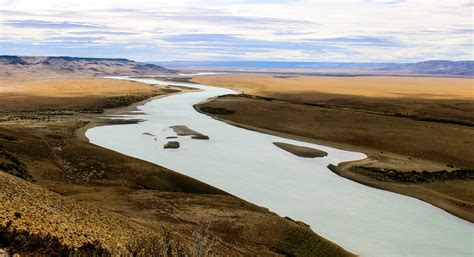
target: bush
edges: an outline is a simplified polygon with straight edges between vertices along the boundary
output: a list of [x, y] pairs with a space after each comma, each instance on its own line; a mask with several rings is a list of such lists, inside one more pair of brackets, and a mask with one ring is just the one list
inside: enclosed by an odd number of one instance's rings
[[127, 249], [132, 256], [145, 257], [145, 256], [168, 257], [174, 256], [183, 257], [189, 256], [202, 257], [211, 256], [213, 248], [219, 243], [220, 239], [214, 236], [210, 233], [211, 222], [201, 223], [191, 234], [191, 242], [187, 245], [182, 244], [182, 242], [173, 238], [171, 232], [165, 230], [163, 235], [161, 237], [157, 235], [147, 235], [136, 238], [127, 245]]
[[182, 247], [179, 241], [173, 242], [172, 235], [169, 231], [165, 230], [163, 238], [156, 235], [147, 235], [136, 238], [127, 245], [127, 249], [132, 256], [140, 257], [153, 256], [159, 257], [182, 256], [189, 256], [187, 252], [186, 248]]

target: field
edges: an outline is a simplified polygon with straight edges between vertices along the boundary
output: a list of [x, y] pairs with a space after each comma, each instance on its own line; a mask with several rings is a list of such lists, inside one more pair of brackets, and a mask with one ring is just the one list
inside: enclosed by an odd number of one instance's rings
[[194, 77], [193, 82], [232, 88], [247, 94], [276, 98], [299, 103], [303, 103], [348, 108], [375, 113], [415, 117], [421, 119], [431, 119], [473, 124], [474, 118], [471, 114], [474, 109], [474, 95], [472, 89], [473, 85], [471, 79], [463, 78], [399, 77], [378, 77], [374, 76], [340, 77], [281, 76], [261, 75], [249, 75], [219, 75]]
[[[4, 81], [0, 81], [0, 92], [2, 99], [0, 103], [0, 111], [8, 111], [19, 110], [24, 111], [47, 110], [47, 109], [62, 110], [95, 109], [107, 107], [116, 107], [125, 105], [151, 97], [166, 93], [166, 90], [160, 90], [154, 87], [141, 84], [136, 82], [95, 78], [76, 78], [72, 79], [62, 78], [61, 79], [47, 80]], [[113, 102], [123, 101], [123, 103], [116, 103]]]
[[[467, 78], [445, 78], [423, 77], [401, 77], [393, 76], [389, 77], [367, 76], [343, 77], [317, 77], [284, 75], [280, 76], [258, 75], [237, 75], [223, 75], [201, 76], [194, 77], [193, 81], [204, 84], [219, 85], [238, 89], [250, 94], [259, 94], [264, 92], [271, 93], [293, 93], [314, 92], [330, 94], [372, 97], [401, 97], [405, 96], [414, 97], [419, 97], [433, 99], [474, 99], [472, 92], [472, 80]], [[314, 100], [311, 97], [307, 100]]]
[[[123, 249], [135, 236], [143, 233], [132, 229], [138, 229], [157, 234], [164, 240], [166, 236], [162, 231], [169, 231], [189, 249], [201, 243], [195, 235], [203, 226], [207, 226], [202, 235], [217, 242], [212, 251], [217, 254], [252, 255], [271, 255], [276, 254], [311, 255], [323, 252], [332, 256], [344, 256], [351, 255], [341, 248], [317, 235], [303, 223], [280, 217], [264, 208], [251, 204], [208, 185], [156, 165], [125, 156], [91, 144], [83, 136], [88, 127], [111, 123], [101, 119], [101, 113], [116, 114], [128, 111], [130, 107], [111, 109], [110, 107], [125, 106], [144, 99], [180, 91], [173, 88], [157, 88], [138, 83], [92, 78], [32, 81], [2, 84], [0, 94], [2, 101], [0, 109], [0, 170], [24, 179], [15, 181], [8, 175], [0, 176], [4, 184], [13, 186], [4, 193], [16, 190], [34, 198], [4, 196], [9, 200], [8, 205], [2, 205], [0, 229], [10, 241], [1, 243], [13, 246], [23, 243], [14, 233], [39, 233], [32, 242], [47, 242], [50, 238], [62, 243], [88, 243], [111, 249]], [[47, 210], [54, 216], [48, 222], [60, 222], [61, 225], [44, 225], [44, 220], [37, 216]], [[55, 247], [37, 243], [35, 247], [43, 247], [43, 253], [53, 253]], [[116, 222], [130, 222], [129, 226], [116, 226], [112, 229], [106, 230]], [[79, 224], [60, 217], [63, 211], [65, 217], [73, 217]], [[38, 186], [58, 194], [41, 193]], [[82, 204], [92, 207], [83, 210]], [[43, 197], [35, 201], [39, 194]], [[101, 209], [106, 213], [98, 214]], [[68, 206], [61, 206], [64, 201]]]
[[469, 91], [472, 86], [470, 79], [387, 77], [280, 77], [257, 75], [217, 75], [192, 78], [194, 82], [233, 88], [243, 91], [243, 95], [222, 97], [198, 106], [199, 110], [236, 125], [255, 130], [310, 142], [363, 152], [369, 157], [365, 160], [341, 164], [335, 170], [338, 174], [367, 185], [409, 195], [429, 202], [467, 220], [473, 220], [474, 156], [474, 130], [471, 124], [474, 107], [473, 95]]

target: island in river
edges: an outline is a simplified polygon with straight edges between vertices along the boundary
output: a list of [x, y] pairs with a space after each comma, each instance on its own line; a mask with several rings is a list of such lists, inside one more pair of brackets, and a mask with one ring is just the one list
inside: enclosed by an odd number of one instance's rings
[[309, 147], [295, 145], [293, 144], [284, 143], [280, 142], [274, 142], [273, 144], [278, 147], [295, 155], [300, 157], [307, 158], [314, 158], [318, 157], [319, 158], [324, 157], [328, 155], [328, 153], [324, 151]]

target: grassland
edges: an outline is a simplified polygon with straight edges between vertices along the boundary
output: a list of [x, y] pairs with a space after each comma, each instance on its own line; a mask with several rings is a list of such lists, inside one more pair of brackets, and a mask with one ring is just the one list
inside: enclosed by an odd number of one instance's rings
[[0, 106], [0, 111], [10, 111], [19, 110], [24, 111], [47, 110], [66, 110], [97, 109], [106, 107], [117, 107], [122, 106], [168, 92], [165, 90], [159, 90], [157, 88], [130, 81], [113, 80], [100, 78], [90, 78], [78, 77], [80, 78], [67, 79], [65, 78], [50, 80], [0, 81], [0, 92], [2, 99]]
[[194, 82], [231, 88], [252, 95], [275, 98], [297, 103], [302, 103], [352, 109], [378, 114], [404, 116], [420, 119], [452, 122], [464, 124], [474, 124], [474, 118], [471, 111], [474, 110], [474, 97], [472, 80], [468, 78], [441, 78], [419, 77], [377, 77], [373, 76], [343, 77], [272, 76], [268, 75], [215, 75], [213, 76], [200, 76], [193, 78]]
[[[415, 97], [419, 97], [431, 99], [474, 99], [472, 92], [472, 80], [468, 78], [413, 77], [381, 76], [329, 77], [290, 76], [248, 75], [233, 74], [233, 75], [224, 74], [226, 75], [218, 75], [198, 76], [193, 78], [193, 82], [224, 86], [244, 91], [249, 94], [259, 95], [265, 93], [298, 93], [313, 92], [329, 94], [371, 97], [386, 97], [399, 98], [404, 96]], [[315, 100], [312, 96], [308, 96], [307, 100]]]
[[337, 168], [332, 168], [337, 174], [367, 185], [408, 195], [424, 200], [467, 220], [473, 221], [474, 185], [474, 148], [474, 133], [471, 114], [474, 110], [474, 97], [472, 93], [472, 83], [471, 79], [390, 77], [280, 77], [257, 75], [218, 75], [194, 77], [193, 81], [206, 84], [233, 88], [245, 92], [243, 95], [222, 97], [198, 106], [199, 110], [235, 125], [272, 134], [335, 147], [363, 152], [369, 157], [365, 160], [340, 164]]
[[[111, 123], [100, 118], [102, 113], [119, 113], [129, 111], [130, 107], [114, 109], [107, 108], [128, 105], [146, 98], [160, 96], [179, 91], [173, 88], [161, 89], [138, 83], [92, 78], [62, 79], [49, 80], [27, 80], [16, 83], [3, 81], [0, 87], [0, 96], [2, 100], [0, 108], [0, 168], [3, 172], [0, 178], [4, 188], [0, 197], [8, 202], [2, 201], [0, 214], [1, 244], [24, 254], [54, 254], [57, 249], [67, 250], [81, 245], [96, 249], [114, 249], [122, 254], [127, 254], [127, 247], [143, 234], [153, 234], [166, 241], [167, 234], [162, 231], [169, 231], [188, 249], [195, 249], [202, 241], [203, 236], [216, 242], [211, 253], [223, 255], [290, 255], [311, 256], [322, 254], [329, 256], [349, 256], [348, 252], [315, 234], [310, 228], [300, 222], [282, 218], [266, 209], [244, 201], [213, 187], [159, 166], [123, 155], [88, 143], [84, 136], [85, 130], [89, 127]], [[195, 236], [203, 225], [207, 226], [204, 235]]]

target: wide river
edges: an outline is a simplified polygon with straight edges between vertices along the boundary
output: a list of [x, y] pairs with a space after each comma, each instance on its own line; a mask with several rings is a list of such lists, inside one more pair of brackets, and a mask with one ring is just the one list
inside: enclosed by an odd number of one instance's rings
[[[281, 138], [232, 126], [195, 111], [193, 105], [221, 95], [238, 93], [232, 90], [188, 83], [166, 82], [150, 79], [134, 79], [130, 80], [152, 84], [183, 86], [201, 89], [200, 91], [177, 94], [157, 99], [140, 106], [141, 113], [127, 117], [146, 120], [137, 124], [101, 126], [90, 129], [86, 132], [87, 138], [94, 144], [166, 167], [214, 186], [255, 204], [266, 207], [282, 216], [286, 216], [308, 223], [315, 232], [354, 253], [366, 256], [473, 256], [474, 234], [474, 225], [458, 218], [438, 208], [416, 199], [365, 186], [340, 177], [329, 170], [326, 165], [364, 158], [363, 154]], [[316, 148], [330, 153], [327, 157], [311, 159], [298, 157], [274, 146], [272, 142], [283, 142]], [[198, 140], [183, 136], [176, 139], [182, 146], [178, 149], [163, 149], [167, 136], [177, 136], [169, 126], [183, 125], [209, 136], [211, 140]], [[157, 136], [144, 135], [150, 133]]]

